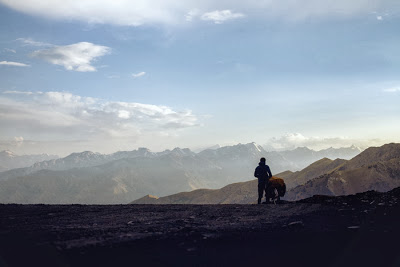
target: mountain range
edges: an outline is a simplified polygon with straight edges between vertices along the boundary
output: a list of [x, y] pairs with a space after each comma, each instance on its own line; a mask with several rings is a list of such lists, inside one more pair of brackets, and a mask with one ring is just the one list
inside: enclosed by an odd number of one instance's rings
[[[117, 152], [107, 155], [90, 152], [74, 153], [64, 158], [53, 159], [36, 163], [29, 167], [14, 169], [0, 173], [0, 203], [73, 203], [96, 204], [128, 203], [147, 194], [165, 196], [184, 191], [190, 191], [201, 188], [217, 189], [229, 184], [250, 180], [253, 176], [254, 169], [261, 157], [266, 157], [273, 173], [281, 172], [285, 170], [295, 170], [309, 160], [314, 159], [316, 152], [305, 148], [294, 150], [292, 155], [288, 150], [285, 155], [281, 152], [267, 152], [260, 146], [254, 143], [250, 143], [204, 150], [196, 154], [188, 149], [177, 148], [155, 153], [143, 147], [137, 150]], [[347, 156], [352, 153], [356, 154], [360, 151], [351, 147], [340, 149], [328, 149], [319, 156], [340, 152]], [[303, 181], [300, 177], [298, 182], [293, 182], [293, 187]]]
[[56, 159], [59, 157], [55, 155], [42, 154], [34, 155], [18, 155], [8, 150], [3, 150], [5, 151], [0, 151], [0, 172], [1, 172], [17, 168], [21, 168], [28, 167], [38, 162], [39, 162]]
[[[333, 160], [326, 158], [317, 161], [300, 171], [295, 172], [287, 171], [275, 175], [284, 179], [288, 189], [285, 200], [297, 200], [317, 195], [346, 195], [373, 190], [384, 192], [400, 186], [400, 144], [395, 144], [391, 143], [380, 147], [371, 147], [350, 160], [337, 159]], [[246, 204], [255, 203], [257, 198], [257, 180], [255, 179], [250, 181], [231, 184], [219, 189], [213, 190], [205, 189], [195, 190], [191, 192], [184, 192], [159, 198], [151, 195], [147, 195], [132, 202], [132, 204]]]

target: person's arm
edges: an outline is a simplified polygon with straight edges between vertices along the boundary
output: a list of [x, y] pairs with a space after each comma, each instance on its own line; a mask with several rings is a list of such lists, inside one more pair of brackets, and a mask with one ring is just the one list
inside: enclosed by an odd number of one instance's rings
[[254, 174], [255, 175], [253, 176], [258, 178], [259, 174], [258, 170], [259, 168], [260, 167], [256, 167]]
[[267, 178], [271, 178], [272, 176], [271, 170], [270, 170], [269, 166], [267, 166], [267, 170], [268, 174], [269, 177]]

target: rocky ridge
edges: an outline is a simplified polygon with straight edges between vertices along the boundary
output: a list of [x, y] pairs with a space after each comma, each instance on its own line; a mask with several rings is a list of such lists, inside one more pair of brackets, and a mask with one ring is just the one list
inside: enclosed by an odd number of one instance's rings
[[297, 200], [320, 194], [327, 195], [348, 195], [372, 190], [376, 190], [382, 192], [388, 191], [396, 187], [400, 186], [400, 144], [391, 143], [380, 147], [371, 147], [352, 159], [341, 164], [332, 171], [310, 180], [303, 185], [294, 188], [288, 192], [286, 199], [291, 200]]

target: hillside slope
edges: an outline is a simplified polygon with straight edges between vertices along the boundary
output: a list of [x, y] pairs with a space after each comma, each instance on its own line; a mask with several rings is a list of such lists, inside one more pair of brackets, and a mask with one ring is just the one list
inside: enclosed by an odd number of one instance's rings
[[375, 147], [369, 148], [357, 156], [345, 163], [339, 166], [333, 171], [311, 180], [304, 184], [290, 190], [285, 198], [289, 200], [297, 200], [319, 194], [330, 195], [344, 195], [353, 194], [370, 190], [375, 190], [383, 192], [390, 190], [396, 187], [400, 186], [400, 144], [391, 143], [380, 147]]
[[[188, 192], [183, 192], [160, 198], [153, 196], [147, 195], [130, 203], [133, 204], [247, 204], [256, 203], [258, 195], [257, 186], [258, 182], [256, 178], [255, 180], [230, 184], [220, 189], [211, 190], [209, 189], [201, 189]], [[286, 171], [278, 174], [276, 176], [284, 179], [288, 190], [301, 183], [330, 171], [332, 171], [346, 161], [341, 159], [333, 160], [325, 158], [312, 164], [301, 171], [295, 172]]]
[[257, 179], [249, 181], [231, 184], [219, 189], [212, 190], [208, 189], [200, 189], [189, 192], [183, 192], [164, 197], [157, 198], [153, 196], [147, 195], [130, 203], [131, 204], [247, 204], [256, 203], [257, 199]]

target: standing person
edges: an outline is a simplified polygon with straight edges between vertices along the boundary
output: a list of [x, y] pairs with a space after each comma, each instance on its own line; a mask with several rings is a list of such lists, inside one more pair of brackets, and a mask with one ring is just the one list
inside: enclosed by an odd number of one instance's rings
[[264, 157], [260, 159], [259, 166], [256, 167], [254, 174], [254, 176], [258, 178], [258, 204], [260, 204], [263, 197], [264, 192], [265, 190], [265, 195], [267, 199], [267, 191], [266, 187], [270, 178], [272, 177], [272, 174], [270, 169], [268, 165], [266, 165], [266, 160]]

